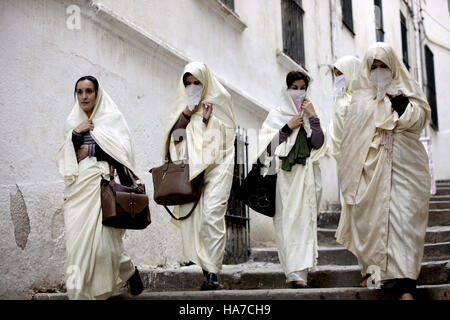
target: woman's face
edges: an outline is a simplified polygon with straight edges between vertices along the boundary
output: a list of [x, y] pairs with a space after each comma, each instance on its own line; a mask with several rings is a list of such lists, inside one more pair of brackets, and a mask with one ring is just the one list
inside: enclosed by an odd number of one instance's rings
[[334, 66], [334, 71], [335, 77], [337, 77], [343, 74], [340, 70], [335, 67]]
[[96, 100], [96, 94], [95, 90], [94, 83], [89, 80], [83, 80], [79, 82], [78, 82], [76, 90], [77, 97], [79, 102], [79, 104], [82, 110], [90, 117], [95, 106]]
[[289, 89], [296, 90], [306, 90], [306, 85], [304, 80], [303, 79], [299, 79], [299, 80], [294, 81], [289, 88]]
[[186, 78], [184, 84], [186, 88], [187, 86], [192, 84], [197, 85], [202, 85], [202, 84], [197, 78], [192, 75], [188, 75]]
[[371, 67], [371, 70], [373, 70], [377, 68], [389, 69], [389, 68], [386, 64], [379, 60], [376, 59], [375, 58]]

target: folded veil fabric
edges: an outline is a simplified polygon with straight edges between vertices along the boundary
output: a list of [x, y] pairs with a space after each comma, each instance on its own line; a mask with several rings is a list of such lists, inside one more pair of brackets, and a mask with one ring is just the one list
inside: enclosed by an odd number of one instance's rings
[[[110, 156], [131, 170], [135, 171], [134, 149], [130, 131], [123, 115], [109, 95], [100, 87], [99, 87], [95, 106], [90, 118], [94, 124], [94, 128], [90, 133], [92, 137], [101, 148]], [[68, 183], [73, 182], [78, 175], [78, 164], [72, 142], [72, 132], [80, 123], [88, 118], [85, 112], [79, 106], [77, 100], [64, 125], [64, 134], [65, 140], [63, 144], [57, 152], [57, 164], [61, 175]]]

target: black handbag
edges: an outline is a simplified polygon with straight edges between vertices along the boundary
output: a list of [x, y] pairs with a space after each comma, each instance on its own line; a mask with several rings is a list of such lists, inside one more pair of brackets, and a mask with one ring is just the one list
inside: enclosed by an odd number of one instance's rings
[[263, 166], [259, 161], [253, 165], [252, 169], [244, 180], [237, 193], [238, 198], [255, 211], [272, 218], [275, 214], [275, 198], [276, 188], [277, 174], [268, 174], [265, 176], [262, 175], [262, 170]]

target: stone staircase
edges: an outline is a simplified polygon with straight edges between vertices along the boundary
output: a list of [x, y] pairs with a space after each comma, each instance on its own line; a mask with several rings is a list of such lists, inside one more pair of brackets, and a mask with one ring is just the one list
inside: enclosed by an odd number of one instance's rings
[[[356, 258], [336, 242], [334, 237], [339, 219], [340, 210], [336, 207], [332, 210], [320, 213], [318, 220], [319, 257], [317, 271], [309, 273], [308, 280], [309, 289], [290, 289], [285, 280], [285, 275], [279, 262], [276, 248], [253, 248], [249, 262], [236, 265], [224, 265], [219, 278], [222, 287], [216, 291], [199, 291], [202, 275], [201, 268], [194, 265], [170, 269], [162, 268], [139, 268], [146, 290], [137, 297], [132, 297], [124, 289], [113, 296], [113, 299], [160, 300], [288, 300], [296, 299], [309, 300], [372, 300], [393, 299], [390, 293], [358, 287], [361, 277]], [[450, 181], [437, 181], [437, 194], [430, 199], [429, 220], [421, 272], [418, 282], [417, 300], [450, 300]], [[68, 299], [65, 293], [39, 293], [34, 295], [33, 299], [44, 300]]]

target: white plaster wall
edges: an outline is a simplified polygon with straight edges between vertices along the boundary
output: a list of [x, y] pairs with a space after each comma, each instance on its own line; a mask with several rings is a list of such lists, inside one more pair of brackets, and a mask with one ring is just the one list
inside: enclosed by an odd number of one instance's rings
[[439, 131], [430, 128], [430, 133], [433, 139], [432, 150], [433, 154], [434, 172], [437, 179], [450, 179], [450, 167], [447, 162], [450, 157], [450, 92], [449, 88], [450, 78], [450, 37], [449, 39], [450, 21], [448, 3], [446, 0], [437, 0], [431, 1], [423, 2], [422, 7], [424, 11], [422, 14], [424, 19], [423, 23], [426, 29], [427, 37], [425, 41], [433, 53], [434, 57], [437, 105], [438, 113]]
[[[55, 154], [63, 140], [62, 133], [63, 124], [74, 103], [73, 93], [75, 81], [82, 75], [91, 74], [96, 76], [105, 90], [110, 94], [124, 114], [132, 133], [136, 149], [137, 174], [146, 182], [149, 194], [153, 193], [151, 178], [147, 171], [152, 167], [160, 164], [161, 140], [168, 112], [184, 62], [172, 57], [145, 51], [125, 41], [126, 35], [116, 34], [102, 27], [103, 22], [97, 20], [84, 5], [84, 1], [77, 2], [82, 8], [82, 26], [80, 30], [67, 30], [65, 9], [75, 1], [2, 1], [0, 5], [1, 69], [0, 81], [1, 111], [0, 124], [4, 129], [0, 140], [1, 162], [1, 191], [0, 226], [2, 235], [0, 269], [3, 275], [0, 281], [0, 298], [28, 297], [33, 287], [50, 288], [62, 282], [65, 256], [63, 216], [61, 210], [64, 185], [56, 169]], [[145, 231], [128, 231], [125, 238], [125, 247], [137, 265], [175, 265], [184, 260], [181, 253], [179, 233], [169, 225], [168, 215], [151, 203], [152, 223]], [[28, 220], [30, 226], [29, 231], [23, 230], [22, 223]], [[23, 196], [23, 202], [17, 194], [16, 183]], [[17, 238], [21, 241], [23, 249], [16, 244]], [[13, 224], [16, 213], [17, 226]]]

